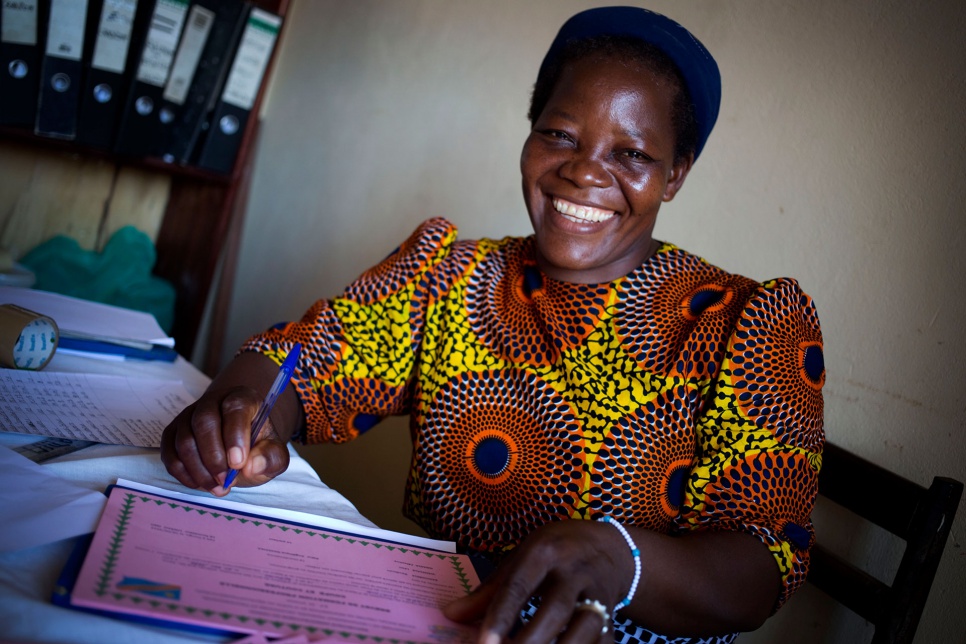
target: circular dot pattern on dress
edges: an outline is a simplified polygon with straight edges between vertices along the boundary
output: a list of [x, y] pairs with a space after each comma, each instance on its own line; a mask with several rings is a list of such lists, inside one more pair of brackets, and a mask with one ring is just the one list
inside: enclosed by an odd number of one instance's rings
[[610, 285], [570, 284], [546, 278], [538, 269], [532, 255], [532, 238], [522, 241], [504, 254], [489, 254], [481, 260], [479, 267], [480, 278], [468, 281], [466, 303], [468, 317], [472, 330], [486, 347], [501, 358], [517, 363], [521, 362], [537, 367], [546, 366], [555, 362], [561, 352], [580, 345], [599, 323], [611, 294]]
[[[261, 351], [267, 355], [274, 355], [277, 363], [281, 364], [296, 341], [303, 345], [296, 376], [292, 384], [303, 405], [307, 418], [315, 417], [314, 413], [320, 406], [318, 392], [314, 387], [313, 380], [323, 380], [332, 377], [336, 371], [338, 362], [343, 356], [343, 348], [332, 329], [339, 329], [338, 317], [325, 300], [321, 300], [314, 303], [305, 315], [323, 322], [322, 324], [304, 325], [289, 322], [275, 325], [262, 342]], [[306, 439], [315, 442], [333, 439], [332, 427], [327, 424], [322, 427], [309, 423], [306, 432]]]
[[[434, 537], [454, 540], [464, 547], [503, 553], [545, 522], [563, 518], [597, 518], [606, 506], [621, 522], [678, 532], [709, 529], [740, 530], [763, 540], [784, 574], [779, 604], [803, 582], [812, 528], [808, 515], [821, 458], [821, 409], [825, 364], [818, 321], [811, 301], [792, 279], [757, 282], [726, 273], [667, 243], [631, 274], [604, 285], [564, 285], [541, 274], [536, 263], [532, 239], [456, 241], [454, 227], [439, 219], [428, 223], [387, 262], [339, 297], [318, 304], [301, 319], [251, 340], [245, 350], [258, 349], [279, 363], [295, 340], [303, 342], [303, 357], [293, 383], [306, 411], [306, 441], [347, 440], [387, 414], [409, 413], [414, 450], [403, 511]], [[690, 444], [674, 433], [685, 425]], [[765, 466], [765, 454], [784, 465]], [[618, 514], [626, 499], [629, 516]]]
[[[747, 517], [754, 516], [776, 517], [783, 526], [779, 533], [757, 531], [758, 536], [770, 547], [777, 547], [782, 537], [788, 535], [791, 545], [810, 547], [812, 537], [811, 532], [790, 521], [791, 517], [808, 517], [812, 500], [817, 493], [818, 475], [807, 463], [808, 455], [801, 452], [752, 452], [730, 460], [722, 466], [717, 476], [703, 487], [703, 495], [706, 502], [724, 510], [725, 516], [715, 521], [720, 529], [740, 530]], [[791, 584], [804, 583], [805, 567], [796, 559], [788, 564], [793, 567]], [[789, 494], [788, 489], [797, 489], [799, 494]]]
[[495, 478], [504, 473], [511, 464], [511, 448], [507, 437], [498, 435], [483, 436], [476, 444], [471, 442], [469, 446], [471, 453], [472, 465], [482, 477]]
[[755, 285], [751, 280], [728, 274], [676, 249], [663, 248], [639, 269], [628, 276], [621, 286], [617, 317], [617, 328], [626, 351], [645, 369], [655, 374], [705, 378], [714, 374], [725, 352], [727, 339], [744, 302], [745, 296]]
[[536, 264], [524, 264], [523, 272], [521, 276], [521, 283], [519, 287], [522, 293], [521, 299], [528, 299], [532, 300], [533, 294], [543, 288], [544, 281], [542, 273], [537, 269]]
[[803, 550], [810, 546], [812, 535], [807, 529], [793, 522], [789, 521], [784, 527], [783, 532], [790, 542], [798, 549]]
[[[593, 486], [588, 493], [589, 505], [594, 512], [610, 516], [623, 523], [644, 526], [657, 531], [667, 531], [680, 510], [689, 473], [693, 463], [695, 450], [694, 436], [689, 427], [689, 420], [697, 403], [697, 394], [680, 387], [671, 392], [664, 392], [629, 416], [621, 419], [606, 436], [593, 464], [591, 480]], [[628, 488], [626, 481], [635, 480], [638, 484]]]
[[819, 343], [805, 342], [801, 346], [801, 352], [802, 372], [803, 378], [816, 389], [821, 389], [824, 384], [825, 378], [824, 356], [822, 347]]
[[395, 388], [377, 379], [345, 380], [341, 379], [325, 385], [315, 396], [327, 402], [326, 407], [332, 429], [332, 441], [342, 442], [356, 437], [374, 426], [386, 416], [378, 412], [392, 406], [392, 401], [399, 395]]
[[487, 550], [517, 543], [537, 527], [552, 520], [566, 518], [576, 501], [583, 469], [582, 438], [570, 407], [551, 387], [533, 374], [517, 370], [461, 374], [442, 387], [425, 421], [426, 432], [417, 440], [415, 457], [423, 463], [420, 481], [424, 499], [432, 505], [435, 534], [457, 535], [472, 548]]
[[[760, 428], [770, 427], [779, 441], [819, 452], [824, 439], [822, 386], [825, 378], [824, 361], [821, 357], [821, 339], [811, 302], [786, 286], [780, 284], [763, 291], [749, 301], [737, 325], [732, 351], [731, 378], [738, 404], [747, 417]], [[811, 351], [807, 366], [806, 359]]]
[[405, 287], [413, 274], [421, 273], [437, 254], [442, 240], [450, 231], [437, 220], [430, 220], [418, 228], [410, 237], [378, 264], [366, 271], [346, 289], [344, 296], [348, 299], [365, 304], [383, 299]]
[[686, 297], [682, 303], [682, 314], [687, 318], [696, 319], [706, 312], [716, 312], [721, 310], [734, 298], [734, 291], [717, 284], [706, 284], [699, 287]]
[[504, 256], [488, 255], [482, 260], [478, 271], [479, 277], [468, 282], [466, 288], [466, 308], [470, 327], [482, 344], [499, 357], [516, 362], [522, 362], [536, 366], [550, 365], [558, 355], [550, 337], [542, 331], [543, 325], [533, 305], [533, 296], [542, 289], [542, 280], [535, 278], [540, 275], [533, 260], [525, 262], [520, 252], [512, 250]]

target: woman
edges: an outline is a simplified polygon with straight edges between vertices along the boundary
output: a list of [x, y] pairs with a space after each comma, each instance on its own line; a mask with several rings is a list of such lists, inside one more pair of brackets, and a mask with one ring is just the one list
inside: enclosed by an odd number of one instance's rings
[[[717, 65], [690, 33], [663, 16], [635, 8], [601, 8], [579, 13], [563, 26], [541, 66], [530, 111], [532, 128], [521, 157], [524, 197], [535, 233], [533, 237], [457, 242], [455, 227], [440, 218], [426, 222], [397, 250], [332, 301], [318, 301], [299, 322], [283, 324], [251, 339], [200, 400], [180, 415], [164, 433], [161, 458], [178, 481], [223, 495], [226, 470], [238, 467], [240, 485], [262, 485], [287, 467], [286, 442], [300, 430], [307, 441], [350, 440], [388, 414], [410, 414], [414, 449], [404, 511], [435, 537], [455, 540], [465, 549], [486, 554], [500, 566], [474, 593], [445, 607], [450, 619], [481, 624], [481, 642], [518, 641], [725, 642], [760, 625], [804, 580], [812, 537], [810, 520], [823, 439], [821, 389], [824, 379], [820, 329], [812, 302], [791, 279], [759, 283], [722, 271], [672, 245], [651, 238], [660, 204], [675, 197], [713, 126], [721, 97]], [[254, 449], [248, 449], [251, 418], [293, 343], [305, 346], [297, 371]]]

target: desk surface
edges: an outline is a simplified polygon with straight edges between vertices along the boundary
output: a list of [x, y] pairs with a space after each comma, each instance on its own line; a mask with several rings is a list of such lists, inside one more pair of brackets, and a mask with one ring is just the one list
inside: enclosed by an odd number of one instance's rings
[[[37, 642], [81, 644], [205, 642], [230, 641], [225, 638], [195, 634], [175, 629], [157, 628], [98, 616], [55, 606], [49, 602], [55, 583], [77, 540], [66, 540], [0, 554], [0, 642]], [[166, 489], [208, 496], [185, 488], [167, 474], [156, 450], [124, 446], [98, 444], [42, 463], [43, 469], [78, 485], [101, 492], [119, 477]], [[291, 465], [285, 473], [270, 483], [259, 487], [232, 491], [230, 499], [261, 506], [283, 508], [341, 519], [355, 524], [374, 527], [345, 497], [326, 486], [307, 462], [290, 446]], [[147, 377], [174, 377], [182, 379], [190, 394], [200, 395], [209, 380], [181, 358], [175, 364], [134, 361], [113, 363], [78, 357], [57, 355], [47, 368], [60, 371], [107, 373]], [[37, 440], [35, 436], [0, 433], [0, 445], [14, 447]]]

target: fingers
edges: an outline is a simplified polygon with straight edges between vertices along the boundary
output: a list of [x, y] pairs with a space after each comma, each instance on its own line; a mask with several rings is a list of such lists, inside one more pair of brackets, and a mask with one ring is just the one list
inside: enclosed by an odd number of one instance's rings
[[[497, 642], [509, 636], [519, 621], [521, 610], [525, 608], [532, 597], [537, 594], [549, 570], [549, 562], [542, 557], [540, 552], [525, 552], [525, 545], [498, 570], [491, 581], [493, 589], [490, 593], [489, 604], [481, 624], [481, 634], [489, 637], [488, 641]], [[527, 637], [538, 636], [546, 627], [531, 622], [521, 635], [521, 641], [527, 641]], [[551, 637], [542, 641], [551, 641]], [[540, 641], [538, 638], [529, 641]], [[542, 608], [537, 615], [543, 613]]]
[[[619, 601], [623, 576], [615, 573], [615, 562], [611, 554], [620, 538], [597, 522], [571, 520], [550, 523], [529, 536], [487, 582], [471, 595], [454, 602], [444, 609], [445, 614], [456, 621], [469, 622], [480, 619], [481, 644], [495, 644], [511, 638], [514, 643], [558, 642], [570, 644], [613, 641], [611, 614], [614, 604]], [[532, 599], [537, 606], [528, 622], [520, 628], [520, 615]]]
[[219, 471], [242, 468], [248, 460], [251, 437], [251, 423], [260, 403], [255, 391], [247, 388], [231, 389], [220, 402], [220, 425], [205, 425], [207, 421], [213, 420], [212, 416], [202, 416], [195, 421], [196, 431], [203, 439], [201, 453], [211, 459], [211, 466], [223, 468]]
[[575, 644], [579, 642], [614, 642], [612, 619], [608, 608], [598, 601], [585, 598], [577, 603], [570, 622], [567, 629], [558, 640], [559, 644]]
[[[577, 593], [573, 585], [558, 582], [556, 583], [546, 583], [540, 592], [539, 608], [533, 616], [514, 638], [514, 642], [548, 642], [555, 641], [562, 632], [569, 632], [572, 620], [576, 617], [582, 617], [581, 613], [575, 613], [575, 607], [577, 603]], [[590, 642], [594, 640], [579, 639], [574, 641]], [[601, 628], [598, 623], [597, 631], [591, 630], [593, 635]]]
[[183, 430], [186, 426], [190, 427], [190, 421], [195, 405], [190, 405], [181, 412], [164, 430], [161, 441], [161, 459], [167, 470], [174, 478], [187, 487], [192, 488], [202, 487], [201, 483], [196, 481], [185, 464], [181, 454], [189, 455], [193, 448], [187, 448], [184, 444], [190, 433], [185, 434]]
[[[238, 484], [256, 485], [266, 481], [283, 471], [288, 464], [288, 453], [284, 445], [267, 446], [257, 450], [257, 458], [249, 459], [249, 450], [252, 419], [261, 401], [252, 388], [236, 387], [224, 392], [209, 392], [178, 415], [165, 430], [162, 437], [162, 460], [170, 474], [187, 487], [205, 489], [221, 497], [228, 491], [221, 487], [230, 468], [240, 469]], [[277, 437], [274, 431], [268, 431], [266, 438]]]
[[476, 590], [465, 596], [457, 599], [444, 606], [443, 611], [447, 618], [460, 623], [474, 623], [479, 621], [485, 614], [494, 593], [497, 589], [497, 585], [491, 579], [490, 582], [481, 584]]
[[[531, 618], [522, 627], [519, 621], [521, 609], [525, 608], [530, 600], [530, 596], [512, 611], [506, 613], [494, 605], [491, 610], [509, 617], [510, 628], [506, 628], [503, 621], [495, 620], [481, 624], [481, 643], [494, 644], [512, 639], [514, 643], [557, 642], [561, 644], [571, 644], [613, 641], [612, 622], [610, 607], [599, 601], [587, 599], [576, 599], [573, 585], [560, 583], [544, 583], [536, 594], [540, 597], [536, 601], [539, 605]], [[444, 611], [447, 616], [456, 621], [467, 621], [467, 613], [460, 614], [450, 611]]]
[[267, 432], [263, 430], [263, 434], [259, 438], [240, 471], [232, 487], [245, 487], [261, 485], [273, 479], [288, 468], [290, 457], [285, 443], [280, 440], [274, 430]]

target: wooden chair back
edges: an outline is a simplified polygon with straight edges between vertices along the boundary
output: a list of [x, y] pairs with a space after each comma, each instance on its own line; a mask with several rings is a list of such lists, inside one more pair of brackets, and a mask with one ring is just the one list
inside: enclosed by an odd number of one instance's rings
[[943, 552], [963, 490], [963, 483], [947, 477], [935, 477], [928, 489], [828, 442], [823, 453], [823, 463], [819, 481], [819, 494], [904, 540], [905, 549], [891, 585], [882, 582], [852, 563], [827, 549], [820, 541], [813, 546], [808, 581], [873, 625], [875, 633], [871, 644], [906, 644], [912, 642]]

